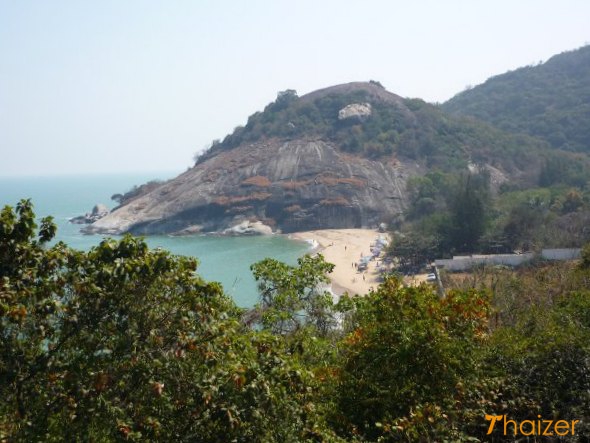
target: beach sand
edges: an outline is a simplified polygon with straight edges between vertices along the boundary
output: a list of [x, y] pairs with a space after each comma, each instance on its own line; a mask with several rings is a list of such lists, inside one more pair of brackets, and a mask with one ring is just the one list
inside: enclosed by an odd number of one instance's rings
[[377, 263], [381, 263], [381, 259], [376, 259], [369, 262], [368, 269], [362, 273], [357, 271], [353, 264], [358, 262], [362, 256], [371, 255], [370, 246], [380, 235], [388, 238], [387, 234], [380, 233], [376, 230], [370, 229], [328, 229], [302, 232], [291, 234], [290, 238], [311, 242], [315, 240], [319, 246], [312, 252], [318, 252], [322, 254], [326, 261], [335, 265], [333, 272], [329, 275], [331, 279], [333, 292], [337, 295], [342, 295], [345, 291], [352, 295], [365, 295], [371, 288], [376, 289], [379, 284], [378, 278]]

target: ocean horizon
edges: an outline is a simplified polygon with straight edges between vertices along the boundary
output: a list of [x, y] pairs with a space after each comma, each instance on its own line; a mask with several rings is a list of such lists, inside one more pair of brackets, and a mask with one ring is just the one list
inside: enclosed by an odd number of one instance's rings
[[[63, 241], [71, 247], [80, 250], [87, 250], [97, 245], [106, 237], [118, 238], [117, 236], [91, 235], [82, 234], [80, 230], [84, 225], [73, 224], [68, 221], [72, 218], [90, 212], [95, 204], [101, 203], [111, 209], [117, 205], [110, 197], [114, 194], [127, 192], [135, 185], [139, 185], [154, 179], [165, 180], [178, 175], [173, 172], [148, 172], [146, 173], [122, 173], [71, 175], [23, 176], [0, 177], [0, 206], [10, 205], [14, 207], [21, 199], [31, 198], [37, 218], [52, 215], [57, 226], [56, 241]], [[251, 265], [267, 257], [276, 259], [289, 264], [296, 264], [297, 260], [309, 250], [309, 245], [304, 242], [293, 240], [281, 235], [246, 237], [229, 237], [210, 235], [172, 236], [161, 235], [144, 237], [151, 248], [159, 247], [167, 250], [174, 254], [195, 257], [199, 260], [198, 274], [208, 281], [216, 281], [221, 283], [226, 293], [232, 297], [238, 306], [251, 307], [259, 300], [255, 281], [250, 270]]]

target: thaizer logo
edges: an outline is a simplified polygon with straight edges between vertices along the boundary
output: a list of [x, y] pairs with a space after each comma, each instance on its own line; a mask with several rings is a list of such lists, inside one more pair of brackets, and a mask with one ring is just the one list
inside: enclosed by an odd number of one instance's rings
[[516, 436], [520, 435], [525, 436], [558, 436], [575, 435], [575, 425], [581, 420], [573, 420], [569, 421], [563, 420], [547, 420], [538, 415], [536, 420], [524, 420], [519, 422], [508, 419], [506, 415], [490, 415], [486, 414], [484, 419], [490, 422], [487, 435], [494, 433], [500, 433], [505, 436], [511, 435]]

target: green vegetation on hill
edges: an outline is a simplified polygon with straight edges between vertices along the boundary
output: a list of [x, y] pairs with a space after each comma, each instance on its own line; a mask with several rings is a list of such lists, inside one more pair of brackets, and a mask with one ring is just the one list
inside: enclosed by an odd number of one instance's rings
[[[487, 228], [465, 252], [510, 252], [514, 250], [531, 250], [543, 247], [579, 246], [590, 239], [590, 234], [586, 227], [590, 218], [590, 169], [587, 155], [590, 151], [590, 45], [555, 56], [543, 64], [526, 67], [491, 78], [483, 84], [460, 93], [441, 106], [442, 110], [458, 115], [470, 116], [510, 132], [530, 135], [544, 140], [557, 150], [542, 155], [541, 166], [536, 182], [523, 187], [511, 182], [504, 183], [486, 206]], [[436, 208], [441, 211], [433, 218], [424, 209], [425, 199], [415, 198], [409, 210], [414, 222], [404, 230], [414, 230], [411, 245], [418, 244], [413, 238], [426, 237], [429, 241], [421, 243], [436, 244], [435, 254], [448, 256], [461, 250], [444, 241], [448, 234], [448, 225], [443, 224], [448, 207], [448, 194], [445, 198], [438, 192]], [[562, 150], [579, 151], [574, 155], [568, 155]], [[422, 257], [430, 251], [422, 247]], [[422, 179], [415, 179], [419, 185]], [[411, 180], [410, 185], [417, 186]]]
[[343, 297], [336, 306], [317, 286], [333, 268], [320, 257], [304, 257], [296, 268], [268, 259], [253, 267], [261, 292], [261, 304], [250, 312], [239, 311], [217, 284], [205, 282], [195, 274], [196, 261], [149, 248], [142, 240], [127, 236], [118, 241], [108, 239], [88, 252], [74, 251], [62, 243], [48, 246], [56, 231], [50, 218], [42, 220], [38, 231], [30, 201], [21, 201], [14, 210], [7, 206], [0, 212], [0, 441], [183, 441], [296, 442], [381, 441], [404, 442], [427, 441], [514, 441], [514, 435], [503, 436], [498, 426], [490, 435], [487, 415], [506, 415], [509, 420], [578, 420], [575, 430], [559, 441], [584, 442], [590, 431], [590, 247], [585, 248], [580, 265], [547, 266], [512, 273], [502, 270], [448, 291], [442, 300], [431, 287], [406, 288], [390, 277], [375, 291], [358, 298]]
[[411, 177], [406, 184], [409, 202], [404, 219], [395, 226], [390, 253], [399, 259], [399, 271], [404, 272], [416, 271], [434, 259], [456, 255], [478, 253], [511, 253], [515, 251], [532, 251], [547, 247], [579, 247], [590, 240], [590, 187], [587, 162], [560, 157], [556, 154], [548, 156], [539, 177], [537, 186], [520, 187], [508, 182], [502, 184], [497, 191], [491, 190], [489, 170], [483, 168], [472, 172], [450, 173], [433, 170], [420, 177]]
[[543, 64], [521, 68], [489, 79], [484, 83], [457, 95], [442, 105], [442, 109], [448, 112], [474, 117], [506, 131], [524, 133], [544, 139], [555, 148], [573, 151], [590, 152], [590, 45], [576, 50], [556, 55]]
[[[446, 114], [437, 107], [418, 99], [403, 99], [386, 91], [375, 82], [335, 86], [299, 98], [294, 90], [280, 92], [276, 100], [261, 111], [250, 116], [246, 125], [238, 127], [222, 141], [214, 141], [209, 151], [198, 157], [197, 162], [204, 161], [222, 150], [233, 149], [243, 144], [280, 139], [303, 139], [318, 138], [331, 141], [342, 151], [366, 157], [385, 160], [397, 157], [410, 158], [425, 163], [427, 167], [437, 166], [447, 170], [464, 169], [468, 162], [488, 163], [510, 172], [514, 171], [539, 168], [539, 158], [545, 147], [544, 143], [526, 136], [508, 134], [483, 123]], [[371, 104], [371, 115], [339, 119], [339, 111], [351, 104]]]

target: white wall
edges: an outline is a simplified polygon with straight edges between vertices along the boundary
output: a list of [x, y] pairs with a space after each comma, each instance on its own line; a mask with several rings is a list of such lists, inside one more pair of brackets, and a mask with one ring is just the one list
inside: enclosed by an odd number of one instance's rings
[[561, 249], [542, 249], [541, 255], [544, 259], [551, 260], [571, 260], [580, 258], [581, 249], [577, 248], [578, 249], [572, 248], [563, 248]]
[[[475, 266], [484, 265], [498, 265], [517, 266], [525, 262], [531, 260], [534, 256], [533, 252], [523, 254], [502, 254], [484, 255], [462, 256], [456, 256], [451, 259], [439, 259], [435, 260], [435, 266], [452, 271], [462, 271], [467, 270]], [[580, 257], [580, 249], [570, 248], [562, 248], [560, 249], [543, 249], [541, 253], [542, 258], [548, 260], [572, 260]]]

